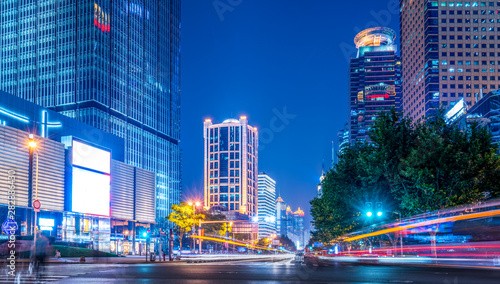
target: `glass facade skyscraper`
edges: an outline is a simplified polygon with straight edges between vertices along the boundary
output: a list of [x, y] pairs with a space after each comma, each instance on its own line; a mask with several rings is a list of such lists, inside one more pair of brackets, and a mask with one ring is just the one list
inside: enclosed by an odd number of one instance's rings
[[276, 233], [276, 193], [275, 186], [276, 188], [276, 183], [270, 176], [265, 173], [261, 172], [258, 176], [258, 214], [259, 234], [259, 238], [267, 237]]
[[156, 215], [158, 219], [168, 215], [171, 205], [179, 202], [181, 171], [179, 142], [180, 138], [180, 0], [117, 1], [105, 0], [80, 0], [76, 1], [58, 0], [47, 1], [39, 0], [7, 0], [1, 2], [0, 19], [0, 86], [2, 90], [124, 138], [125, 142], [125, 162], [156, 173]]
[[205, 120], [204, 125], [204, 207], [222, 206], [225, 210], [238, 212], [250, 216], [256, 216], [258, 211], [258, 134], [257, 129], [249, 125], [246, 116], [241, 116], [240, 120], [232, 119], [228, 119], [219, 124], [213, 124], [210, 119]]
[[388, 111], [394, 108], [398, 109], [401, 95], [401, 60], [397, 54], [394, 42], [396, 35], [395, 31], [387, 28], [378, 27], [364, 30], [355, 37], [355, 43], [358, 50], [358, 54], [356, 58], [352, 58], [350, 62], [349, 79], [349, 115], [348, 126], [351, 145], [357, 141], [369, 141], [369, 132], [380, 112]]

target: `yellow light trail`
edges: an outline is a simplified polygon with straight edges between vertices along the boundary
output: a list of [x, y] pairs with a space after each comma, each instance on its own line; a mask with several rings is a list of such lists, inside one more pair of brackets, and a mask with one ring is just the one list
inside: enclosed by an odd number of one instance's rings
[[218, 242], [231, 244], [253, 248], [266, 250], [275, 251], [282, 251], [280, 250], [267, 248], [265, 247], [256, 246], [243, 243], [240, 243], [224, 239], [215, 238], [211, 237], [200, 236], [194, 235], [195, 236], [190, 236], [188, 237], [195, 238], [196, 238], [204, 240], [208, 240]]
[[427, 226], [437, 224], [448, 222], [452, 222], [471, 219], [484, 217], [488, 217], [500, 215], [500, 210], [491, 210], [493, 211], [474, 213], [466, 215], [448, 217], [427, 221], [396, 227], [382, 230], [349, 238], [343, 240], [348, 242], [357, 240], [369, 237], [381, 235], [419, 227]]

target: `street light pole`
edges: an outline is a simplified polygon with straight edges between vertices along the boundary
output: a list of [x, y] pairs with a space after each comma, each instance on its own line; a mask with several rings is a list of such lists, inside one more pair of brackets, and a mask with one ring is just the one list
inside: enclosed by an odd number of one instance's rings
[[[30, 191], [29, 192], [29, 205], [32, 206], [34, 213], [34, 220], [31, 220], [30, 225], [31, 228], [29, 233], [34, 232], [34, 243], [36, 247], [37, 233], [37, 213], [38, 209], [33, 207], [33, 202], [32, 198], [33, 192], [32, 178], [33, 164], [33, 154], [37, 155], [36, 156], [35, 180], [35, 200], [38, 200], [38, 164], [39, 162], [38, 155], [35, 150], [37, 145], [33, 138], [33, 134], [29, 134], [29, 140], [28, 144], [29, 148], [29, 161], [30, 165], [29, 184]], [[34, 222], [34, 228], [32, 227]]]
[[[192, 235], [194, 235], [195, 231], [195, 223], [196, 211], [196, 207], [201, 205], [202, 204], [198, 201], [196, 202], [188, 202], [188, 205], [193, 206], [193, 220], [192, 231]], [[195, 252], [195, 238], [193, 238], [193, 242], [192, 247], [193, 252]], [[200, 242], [200, 254], [201, 252], [201, 240]]]
[[[242, 222], [244, 221], [227, 221], [229, 220], [221, 221], [201, 221], [201, 218], [199, 221], [199, 229], [198, 233], [200, 245], [199, 246], [200, 255], [201, 253], [201, 225], [204, 224], [208, 224], [223, 223], [227, 223], [231, 229], [232, 231], [232, 228], [233, 222]], [[233, 234], [233, 242], [234, 240], [234, 232]], [[226, 238], [227, 236], [227, 231], [226, 232]], [[227, 230], [227, 228], [225, 229]], [[234, 247], [234, 244], [233, 245]]]
[[[38, 160], [38, 155], [35, 151], [36, 158], [36, 162], [35, 179], [35, 200], [38, 200]], [[37, 232], [37, 223], [38, 225], [37, 218], [37, 213], [39, 209], [34, 208], [35, 213], [34, 226], [34, 241], [36, 246]]]
[[[402, 231], [399, 231], [400, 237], [400, 243], [401, 253], [401, 257], [403, 257], [403, 244]], [[399, 215], [399, 221], [401, 224], [402, 218], [402, 216], [400, 212], [393, 212]]]

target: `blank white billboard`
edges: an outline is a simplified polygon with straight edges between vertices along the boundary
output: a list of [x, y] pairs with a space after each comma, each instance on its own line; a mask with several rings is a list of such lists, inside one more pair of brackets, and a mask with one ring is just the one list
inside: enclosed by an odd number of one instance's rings
[[81, 213], [106, 216], [110, 216], [110, 177], [111, 176], [74, 167], [73, 166], [72, 197], [72, 211]]
[[73, 155], [73, 165], [79, 166], [101, 172], [109, 174], [110, 172], [110, 164], [111, 156], [110, 152], [73, 140], [72, 157]]

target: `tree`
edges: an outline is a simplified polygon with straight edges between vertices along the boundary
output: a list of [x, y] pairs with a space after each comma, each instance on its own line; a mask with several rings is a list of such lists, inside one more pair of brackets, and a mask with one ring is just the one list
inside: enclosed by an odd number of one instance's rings
[[[204, 229], [206, 234], [210, 234], [222, 236], [225, 236], [226, 230], [226, 223], [210, 223], [206, 224], [202, 224]], [[214, 212], [207, 212], [205, 215], [205, 220], [208, 221], [226, 221], [226, 216], [222, 214]]]
[[255, 245], [263, 247], [267, 247], [269, 244], [269, 238], [265, 237], [258, 239], [255, 243]]
[[193, 225], [195, 225], [198, 220], [205, 218], [205, 215], [200, 213], [197, 215], [192, 206], [188, 205], [182, 202], [178, 205], [172, 205], [172, 211], [167, 218], [171, 222], [177, 226], [177, 230], [180, 242], [180, 251], [182, 251], [182, 240], [185, 234], [191, 231]]
[[291, 251], [295, 251], [296, 249], [296, 247], [292, 240], [287, 237], [288, 236], [283, 235], [277, 238], [280, 240], [280, 244], [288, 250]]
[[[409, 118], [402, 118], [394, 111], [379, 114], [370, 132], [371, 143], [357, 143], [346, 149], [339, 157], [338, 163], [326, 175], [322, 182], [323, 194], [311, 201], [311, 213], [316, 231], [313, 232], [312, 239], [327, 243], [338, 237], [367, 225], [366, 218], [362, 215], [364, 203], [368, 201], [383, 201], [387, 213], [397, 211], [406, 216], [432, 211], [452, 206], [477, 202], [500, 196], [500, 160], [497, 147], [493, 142], [489, 131], [474, 122], [464, 130], [457, 125], [447, 123], [443, 110], [439, 111], [436, 115], [416, 124]], [[397, 218], [395, 214], [385, 214], [393, 218]]]

